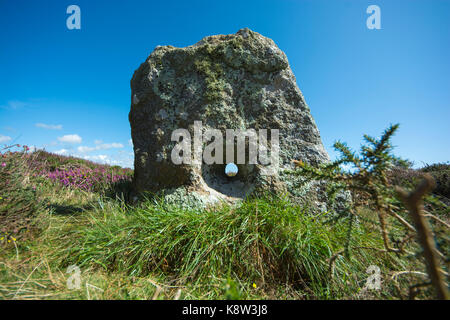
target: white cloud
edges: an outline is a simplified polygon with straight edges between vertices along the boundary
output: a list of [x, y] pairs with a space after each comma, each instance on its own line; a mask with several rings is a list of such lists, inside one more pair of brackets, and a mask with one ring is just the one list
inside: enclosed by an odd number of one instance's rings
[[95, 155], [93, 156], [84, 156], [84, 159], [91, 160], [97, 160], [97, 161], [99, 160], [104, 161], [108, 159], [108, 156], [106, 155]]
[[50, 125], [42, 123], [35, 123], [36, 127], [52, 130], [60, 130], [62, 129], [62, 125]]
[[96, 140], [93, 142], [97, 145], [98, 144], [100, 144], [104, 141], [100, 140]]
[[123, 144], [119, 143], [111, 143], [107, 144], [101, 144], [97, 146], [98, 151], [99, 150], [115, 148], [122, 148], [124, 147]]
[[118, 165], [122, 167], [134, 168], [134, 153], [130, 153], [125, 151], [119, 150], [117, 153], [113, 154], [110, 158], [110, 164]]
[[77, 148], [78, 152], [83, 153], [90, 152], [96, 150], [96, 148], [84, 146], [80, 146]]
[[129, 139], [128, 142], [129, 146], [133, 146], [133, 144], [132, 139]]
[[99, 161], [102, 162], [107, 163], [108, 157], [107, 155], [94, 155], [92, 156], [86, 155], [81, 158], [83, 158], [87, 160]]
[[68, 150], [66, 149], [63, 149], [59, 150], [53, 152], [56, 154], [62, 155], [67, 154]]
[[0, 143], [2, 143], [7, 142], [11, 140], [11, 137], [8, 136], [0, 135]]
[[90, 152], [96, 150], [105, 150], [115, 148], [122, 148], [124, 147], [123, 144], [119, 143], [111, 143], [103, 144], [102, 145], [101, 140], [97, 140], [95, 141], [96, 145], [95, 147], [81, 146], [77, 148], [78, 152], [83, 153]]
[[118, 165], [122, 167], [133, 168], [134, 164], [134, 159], [131, 157], [121, 157], [117, 155], [113, 155], [109, 156], [107, 155], [102, 154], [98, 155], [75, 155], [86, 160], [88, 160], [103, 164], [114, 165]]
[[74, 135], [65, 135], [61, 137], [58, 137], [58, 139], [60, 142], [71, 143], [78, 144], [82, 142], [82, 138], [78, 135], [76, 134], [72, 134]]

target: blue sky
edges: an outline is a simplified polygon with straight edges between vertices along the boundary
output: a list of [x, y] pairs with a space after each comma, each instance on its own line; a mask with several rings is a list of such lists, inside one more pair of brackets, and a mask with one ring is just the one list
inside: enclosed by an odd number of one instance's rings
[[[234, 1], [108, 1], [92, 0], [50, 1], [0, 0], [0, 143], [18, 143], [131, 167], [133, 159], [128, 116], [130, 105], [130, 80], [133, 73], [157, 45], [188, 46], [208, 35], [234, 33], [241, 28], [247, 27], [273, 39], [285, 53], [318, 126], [326, 149], [334, 157], [332, 143], [339, 138], [354, 148], [359, 148], [363, 133], [377, 136], [391, 123], [400, 123], [400, 130], [393, 141], [398, 155], [413, 160], [418, 167], [426, 163], [450, 161], [449, 134], [450, 104], [450, 1], [426, 0], [397, 1], [363, 0], [322, 1], [318, 0]], [[369, 30], [366, 26], [366, 8], [373, 3], [381, 8], [381, 30]], [[81, 8], [81, 30], [67, 30], [67, 6], [75, 4]]]

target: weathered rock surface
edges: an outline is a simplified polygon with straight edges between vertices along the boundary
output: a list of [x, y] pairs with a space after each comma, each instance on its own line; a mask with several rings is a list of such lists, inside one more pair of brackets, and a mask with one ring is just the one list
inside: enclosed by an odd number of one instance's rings
[[[316, 198], [318, 187], [313, 185], [303, 186], [302, 190], [294, 189], [291, 182], [282, 175], [283, 170], [292, 168], [292, 159], [318, 164], [330, 160], [322, 144], [319, 132], [284, 54], [272, 40], [246, 28], [239, 30], [236, 34], [210, 36], [189, 47], [158, 46], [149, 57], [135, 72], [131, 81], [131, 110], [129, 114], [135, 155], [135, 187], [137, 191], [152, 191], [171, 190], [182, 198], [189, 193], [206, 203], [225, 198], [242, 198], [255, 191], [264, 190], [277, 192], [286, 190], [298, 195]], [[193, 138], [194, 121], [202, 121], [204, 131], [208, 128], [219, 129], [225, 138], [225, 129], [279, 129], [279, 167], [275, 175], [263, 175], [261, 164], [241, 164], [237, 175], [231, 179], [224, 174], [225, 164], [211, 164], [175, 165], [171, 159], [171, 152], [177, 142], [171, 141], [172, 131], [181, 128], [188, 129]]]

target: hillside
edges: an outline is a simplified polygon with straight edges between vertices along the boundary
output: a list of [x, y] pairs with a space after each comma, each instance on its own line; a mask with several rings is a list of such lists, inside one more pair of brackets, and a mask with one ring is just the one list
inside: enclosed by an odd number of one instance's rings
[[[131, 186], [132, 170], [90, 162], [85, 160], [57, 155], [43, 151], [30, 152], [27, 147], [14, 146], [2, 149], [0, 176], [0, 299], [395, 299], [412, 297], [410, 288], [427, 278], [423, 260], [419, 258], [420, 248], [416, 242], [406, 243], [406, 255], [385, 251], [377, 226], [370, 220], [374, 209], [369, 206], [357, 207], [360, 219], [349, 228], [349, 219], [337, 219], [333, 212], [318, 212], [310, 206], [291, 203], [288, 197], [269, 195], [247, 199], [235, 205], [225, 204], [210, 208], [185, 210], [173, 204], [164, 203], [157, 195], [146, 194], [136, 203], [129, 203], [128, 192]], [[435, 234], [444, 236], [437, 239], [440, 250], [448, 256], [448, 229], [441, 228], [449, 223], [448, 208], [434, 211], [439, 221], [431, 221]], [[444, 186], [437, 189], [440, 199], [448, 194], [445, 188], [448, 172], [448, 165], [427, 166], [421, 171], [431, 171]], [[368, 266], [379, 266], [382, 279], [381, 290], [371, 290], [366, 286]], [[413, 293], [416, 298], [433, 299], [433, 290], [429, 286]], [[393, 223], [390, 237], [394, 243], [400, 239], [402, 226]], [[412, 174], [398, 178], [398, 174], [394, 178], [410, 187]], [[342, 248], [347, 248], [351, 238], [351, 251], [343, 253]], [[80, 283], [75, 282], [76, 270], [80, 271]]]

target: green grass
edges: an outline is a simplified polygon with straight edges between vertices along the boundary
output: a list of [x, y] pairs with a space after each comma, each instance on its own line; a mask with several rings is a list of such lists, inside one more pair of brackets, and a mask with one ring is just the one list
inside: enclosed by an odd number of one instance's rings
[[[424, 265], [414, 255], [398, 256], [392, 253], [382, 252], [383, 247], [378, 228], [361, 220], [348, 235], [348, 220], [330, 221], [328, 214], [317, 214], [311, 208], [294, 205], [288, 198], [268, 196], [247, 200], [233, 206], [224, 204], [213, 208], [186, 210], [151, 197], [134, 206], [127, 205], [118, 198], [109, 198], [105, 194], [69, 188], [41, 179], [36, 190], [36, 196], [40, 204], [38, 211], [34, 213], [33, 227], [24, 232], [28, 235], [13, 240], [9, 235], [0, 240], [0, 299], [285, 299], [396, 299], [407, 296], [409, 286], [424, 281]], [[382, 282], [381, 291], [364, 290], [369, 275], [366, 271], [371, 264], [380, 267]], [[70, 265], [77, 265], [81, 271], [81, 289], [69, 290], [66, 280], [72, 275], [65, 272]], [[345, 247], [350, 238], [352, 249], [349, 255], [338, 254], [330, 270], [330, 259]], [[418, 298], [432, 298], [432, 292], [425, 290]], [[374, 212], [366, 207], [364, 215], [371, 216]], [[411, 253], [418, 249], [409, 247]], [[28, 183], [35, 183], [32, 178]]]
[[[156, 290], [158, 298], [171, 299], [181, 290], [181, 299], [302, 299], [377, 298], [392, 298], [393, 288], [389, 282], [380, 292], [367, 292], [358, 296], [368, 276], [365, 272], [369, 265], [378, 265], [385, 276], [409, 267], [408, 262], [389, 254], [364, 250], [356, 251], [349, 257], [340, 256], [336, 261], [332, 280], [329, 271], [329, 257], [344, 247], [347, 237], [347, 223], [324, 223], [327, 217], [308, 214], [306, 209], [292, 204], [285, 198], [252, 199], [234, 207], [225, 205], [209, 210], [187, 211], [152, 200], [147, 200], [138, 207], [128, 207], [119, 201], [62, 188], [58, 200], [66, 199], [66, 208], [83, 208], [66, 212], [52, 210], [43, 213], [44, 231], [34, 239], [16, 244], [17, 250], [11, 246], [0, 254], [6, 263], [0, 263], [0, 293], [5, 298], [49, 298], [148, 299], [154, 297]], [[360, 224], [351, 235], [353, 246], [383, 248], [377, 233]], [[76, 265], [82, 269], [83, 286], [80, 290], [68, 291], [65, 282], [69, 275], [65, 273], [69, 265]], [[37, 265], [38, 266], [24, 286], [28, 291], [17, 291]], [[88, 286], [92, 292], [87, 295], [86, 282], [104, 291]], [[11, 287], [3, 287], [14, 282], [18, 284]]]
[[217, 278], [225, 278], [229, 276], [238, 279], [246, 278], [249, 285], [253, 283], [288, 283], [299, 288], [303, 285], [322, 285], [327, 276], [328, 267], [326, 260], [339, 245], [345, 241], [345, 228], [338, 226], [334, 227], [335, 232], [330, 233], [331, 229], [307, 215], [301, 209], [281, 200], [254, 200], [249, 201], [234, 209], [227, 206], [214, 210], [184, 211], [172, 206], [147, 203], [142, 207], [126, 211], [118, 206], [110, 208], [108, 215], [100, 215], [100, 210], [89, 218], [94, 227], [83, 230], [80, 245], [76, 244], [67, 249], [67, 262], [83, 266], [90, 265], [92, 261], [106, 270], [118, 270], [132, 276], [145, 276], [152, 272], [163, 273], [180, 281], [190, 280], [197, 284], [213, 275]]

